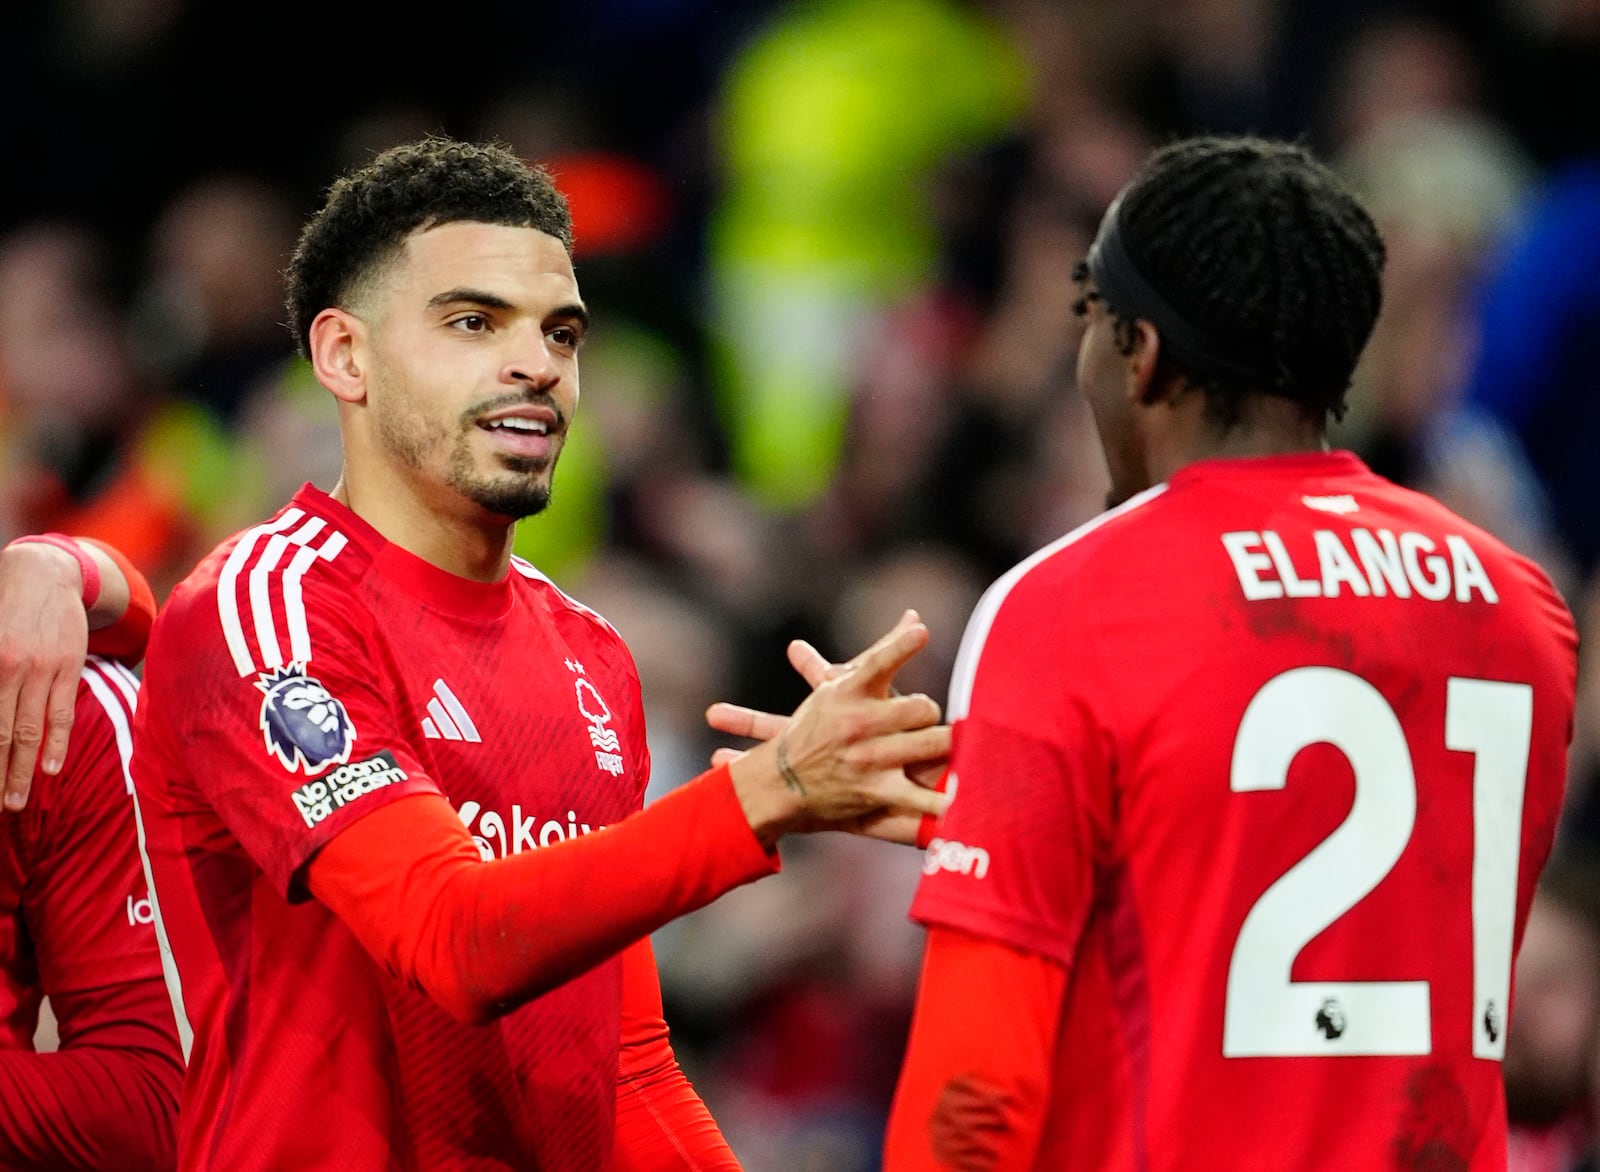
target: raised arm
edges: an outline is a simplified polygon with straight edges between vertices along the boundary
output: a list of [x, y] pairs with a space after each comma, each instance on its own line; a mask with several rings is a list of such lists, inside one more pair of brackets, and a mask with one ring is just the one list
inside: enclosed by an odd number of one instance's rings
[[60, 771], [67, 750], [80, 671], [89, 650], [134, 666], [142, 657], [157, 607], [147, 581], [133, 564], [115, 548], [92, 540], [41, 533], [18, 538], [0, 550], [0, 772], [6, 809], [16, 811], [25, 807], [36, 767], [53, 776]]

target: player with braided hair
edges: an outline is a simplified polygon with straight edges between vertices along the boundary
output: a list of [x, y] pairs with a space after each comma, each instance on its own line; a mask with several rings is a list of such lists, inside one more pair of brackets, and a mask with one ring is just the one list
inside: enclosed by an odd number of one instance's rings
[[1507, 1128], [1501, 1071], [1513, 960], [1562, 807], [1574, 702], [1577, 639], [1567, 606], [1539, 567], [1427, 497], [1384, 480], [1325, 438], [1379, 311], [1384, 246], [1370, 218], [1336, 175], [1296, 144], [1204, 136], [1157, 150], [1109, 208], [1078, 274], [1085, 322], [1076, 367], [1109, 463], [1114, 509], [1028, 558], [990, 587], [968, 624], [948, 697], [951, 803], [930, 843], [911, 915], [929, 929], [922, 981], [886, 1147], [887, 1170], [1441, 1169], [1504, 1170]]
[[[1301, 147], [1257, 140], [1204, 138], [1180, 141], [1154, 154], [1141, 179], [1129, 186], [1103, 225], [1096, 257], [1101, 281], [1109, 264], [1126, 280], [1142, 280], [1143, 288], [1117, 287], [1119, 298], [1107, 301], [1117, 316], [1119, 347], [1132, 351], [1135, 318], [1153, 312], [1148, 296], [1157, 287], [1171, 304], [1163, 322], [1164, 375], [1180, 374], [1203, 391], [1214, 421], [1225, 428], [1237, 422], [1251, 392], [1280, 396], [1341, 419], [1350, 376], [1375, 321], [1380, 301], [1384, 245], [1369, 215], [1349, 197], [1338, 177]], [[1087, 261], [1079, 271], [1080, 282], [1090, 276]]]

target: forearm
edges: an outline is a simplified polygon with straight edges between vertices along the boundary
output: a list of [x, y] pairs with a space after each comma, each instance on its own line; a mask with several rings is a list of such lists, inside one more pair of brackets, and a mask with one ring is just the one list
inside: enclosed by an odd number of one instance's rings
[[679, 788], [638, 813], [599, 831], [486, 863], [448, 804], [433, 795], [404, 798], [365, 817], [331, 841], [311, 864], [306, 878], [313, 894], [340, 917], [383, 965], [465, 1022], [487, 1021], [587, 970], [668, 921], [704, 905], [734, 887], [777, 870], [777, 858], [765, 852], [750, 831], [724, 771], [717, 770]]
[[668, 1061], [648, 1072], [639, 1072], [618, 1086], [614, 1172], [739, 1172], [741, 1166], [706, 1107], [669, 1051]]
[[740, 1165], [710, 1113], [681, 1068], [670, 1043], [650, 940], [643, 938], [623, 953], [621, 1036], [616, 1117], [615, 1172], [738, 1172]]
[[78, 538], [77, 542], [95, 561], [100, 571], [100, 595], [88, 610], [89, 652], [134, 665], [141, 659], [158, 609], [152, 589], [144, 576], [128, 558], [112, 546], [92, 539]]
[[51, 999], [63, 1044], [55, 1053], [0, 1051], [0, 1166], [76, 1169], [116, 1169], [131, 1172], [172, 1168], [175, 1156], [175, 1127], [183, 1074], [170, 1005], [160, 980], [136, 981], [84, 993], [60, 993]]
[[926, 1172], [956, 1168], [978, 1172], [1032, 1169], [1049, 1103], [1050, 1071], [1067, 972], [1045, 958], [953, 931], [931, 928], [910, 1038], [890, 1118], [884, 1172]]
[[177, 1104], [176, 1090], [164, 1059], [147, 1052], [87, 1048], [46, 1054], [0, 1052], [0, 1166], [76, 1169], [115, 1169], [136, 1172], [172, 1169], [175, 1156], [174, 1126]]

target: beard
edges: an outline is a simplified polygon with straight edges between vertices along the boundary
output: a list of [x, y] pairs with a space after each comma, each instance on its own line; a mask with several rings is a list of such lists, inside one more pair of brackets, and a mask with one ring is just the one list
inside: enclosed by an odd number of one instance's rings
[[[383, 413], [378, 419], [378, 431], [383, 444], [405, 465], [426, 475], [429, 453], [450, 445], [443, 473], [443, 484], [488, 512], [514, 521], [536, 515], [549, 506], [555, 457], [536, 459], [499, 454], [495, 471], [480, 470], [472, 443], [479, 416], [524, 401], [522, 396], [508, 396], [473, 406], [460, 414], [453, 442], [447, 428], [430, 423], [424, 415], [404, 411]], [[558, 430], [564, 418], [558, 407], [549, 404], [557, 413]]]
[[538, 473], [546, 470], [553, 474], [554, 461], [537, 461], [514, 457], [501, 457], [500, 465], [510, 475], [497, 477], [485, 476], [476, 472], [471, 464], [471, 455], [464, 435], [453, 453], [446, 479], [450, 486], [487, 511], [516, 521], [538, 514], [548, 507], [551, 497], [551, 487], [548, 474], [544, 479], [535, 479]]

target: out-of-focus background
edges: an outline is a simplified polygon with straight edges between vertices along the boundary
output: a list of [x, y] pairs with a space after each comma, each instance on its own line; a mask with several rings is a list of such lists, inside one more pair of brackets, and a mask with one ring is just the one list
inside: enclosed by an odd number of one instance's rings
[[[1105, 472], [1073, 378], [1072, 268], [1107, 202], [1150, 148], [1182, 132], [1249, 131], [1301, 138], [1347, 175], [1370, 202], [1390, 246], [1385, 310], [1336, 438], [1389, 476], [1435, 493], [1545, 565], [1589, 634], [1600, 604], [1600, 0], [741, 0], [596, 0], [565, 6], [491, 0], [446, 9], [299, 0], [236, 6], [193, 0], [38, 0], [0, 10], [0, 539], [49, 528], [106, 537], [135, 557], [162, 596], [215, 541], [277, 508], [305, 480], [329, 488], [340, 464], [333, 404], [294, 355], [280, 305], [280, 274], [298, 227], [335, 173], [391, 143], [429, 130], [504, 141], [553, 169], [575, 208], [578, 279], [598, 321], [583, 358], [585, 398], [549, 513], [522, 527], [519, 550], [619, 626], [637, 654], [651, 722], [656, 794], [698, 772], [715, 746], [700, 713], [719, 697], [785, 710], [801, 695], [782, 650], [797, 635], [840, 657], [856, 651], [912, 604], [933, 626], [933, 644], [900, 682], [942, 698], [963, 620], [990, 578], [1102, 508]], [[908, 1022], [921, 934], [905, 917], [920, 860], [907, 850], [832, 835], [785, 846], [786, 870], [658, 933], [656, 942], [678, 1054], [751, 1172], [872, 1170]], [[1527, 934], [1506, 1068], [1519, 1172], [1568, 1172], [1590, 1156], [1600, 1008], [1600, 883], [1594, 873], [1600, 697], [1586, 650], [1568, 820]]]

